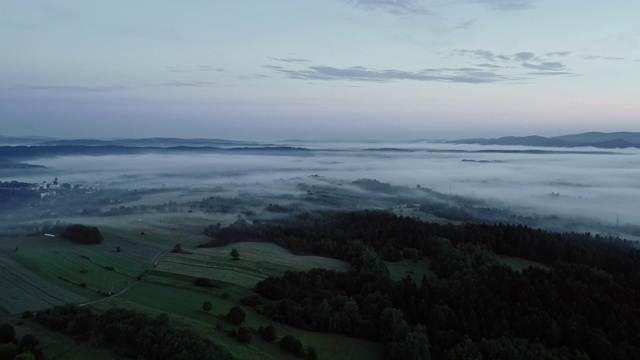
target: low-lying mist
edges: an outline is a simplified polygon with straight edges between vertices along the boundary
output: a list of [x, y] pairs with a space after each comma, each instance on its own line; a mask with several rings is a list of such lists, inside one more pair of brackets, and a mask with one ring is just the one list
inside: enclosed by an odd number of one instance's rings
[[[458, 145], [426, 143], [303, 143], [290, 145], [310, 148], [310, 154], [282, 154], [200, 153], [85, 156], [65, 156], [31, 159], [28, 163], [47, 166], [43, 169], [0, 174], [4, 181], [14, 180], [37, 183], [58, 177], [60, 182], [130, 189], [163, 188], [212, 188], [216, 186], [263, 189], [275, 193], [299, 192], [295, 184], [301, 181], [312, 183], [311, 174], [345, 183], [364, 178], [414, 189], [417, 185], [445, 194], [483, 200], [493, 207], [509, 210], [523, 216], [534, 214], [586, 219], [591, 222], [611, 225], [627, 223], [637, 225], [640, 211], [640, 167], [638, 163], [639, 150], [596, 151], [590, 148], [574, 149], [537, 148]], [[383, 195], [372, 192], [369, 196], [384, 199]]]

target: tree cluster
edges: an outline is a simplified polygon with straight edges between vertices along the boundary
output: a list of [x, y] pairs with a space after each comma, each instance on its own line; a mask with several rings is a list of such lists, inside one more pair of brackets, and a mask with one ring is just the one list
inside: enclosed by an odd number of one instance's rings
[[[425, 359], [429, 357], [455, 359], [464, 356], [480, 359], [508, 358], [573, 359], [625, 359], [640, 358], [640, 267], [640, 252], [624, 240], [572, 233], [562, 234], [536, 230], [523, 226], [496, 224], [438, 225], [378, 212], [362, 212], [345, 214], [329, 214], [295, 226], [256, 225], [246, 229], [234, 229], [278, 244], [298, 253], [310, 253], [344, 259], [352, 264], [353, 269], [346, 273], [317, 269], [306, 272], [287, 272], [281, 277], [270, 277], [257, 284], [256, 291], [267, 300], [247, 299], [258, 311], [271, 318], [297, 327], [319, 331], [336, 332], [383, 342], [388, 358]], [[385, 271], [381, 257], [396, 261], [399, 252], [402, 258], [428, 256], [431, 260], [431, 269], [438, 276], [392, 281]], [[543, 263], [547, 268], [531, 267], [519, 272], [497, 262], [494, 253], [517, 256]]]
[[98, 228], [94, 226], [87, 226], [80, 224], [74, 224], [66, 227], [60, 233], [61, 236], [71, 241], [81, 244], [90, 245], [99, 244], [103, 242], [103, 237]]
[[40, 340], [32, 334], [25, 334], [19, 340], [16, 336], [15, 330], [11, 324], [7, 323], [2, 323], [0, 326], [0, 360], [29, 359], [43, 359], [44, 357], [42, 348], [40, 346]]
[[36, 320], [48, 328], [74, 337], [79, 341], [88, 341], [108, 348], [118, 355], [134, 359], [147, 359], [151, 360], [162, 359], [203, 359], [233, 359], [230, 355], [188, 329], [179, 329], [172, 326], [166, 314], [161, 314], [154, 318], [131, 310], [116, 308], [110, 309], [100, 315], [94, 314], [91, 310], [71, 305], [65, 305], [40, 312], [35, 316]]

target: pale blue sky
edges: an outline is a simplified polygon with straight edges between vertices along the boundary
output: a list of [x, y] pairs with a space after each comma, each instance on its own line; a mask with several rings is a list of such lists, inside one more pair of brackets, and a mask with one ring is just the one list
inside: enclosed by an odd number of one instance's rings
[[317, 139], [393, 139], [484, 137], [533, 134], [550, 135], [589, 131], [640, 131], [640, 1], [564, 0], [422, 0], [172, 1], [0, 0], [0, 135], [43, 135], [69, 137], [139, 137], [162, 136], [274, 140], [290, 138]]

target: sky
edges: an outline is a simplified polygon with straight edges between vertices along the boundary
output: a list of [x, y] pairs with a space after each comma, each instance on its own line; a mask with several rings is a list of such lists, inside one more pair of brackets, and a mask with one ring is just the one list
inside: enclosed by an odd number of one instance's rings
[[399, 140], [538, 135], [549, 136], [590, 131], [640, 131], [640, 1], [560, 0], [277, 0], [212, 1], [124, 0], [0, 0], [0, 136], [32, 135], [71, 138], [193, 137], [275, 141], [294, 138], [309, 140], [362, 139]]

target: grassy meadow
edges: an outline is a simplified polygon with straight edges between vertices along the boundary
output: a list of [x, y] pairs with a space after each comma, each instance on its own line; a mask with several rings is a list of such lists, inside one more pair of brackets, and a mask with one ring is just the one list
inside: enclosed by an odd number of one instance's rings
[[[293, 355], [282, 350], [276, 342], [263, 341], [255, 331], [260, 326], [274, 325], [278, 338], [288, 334], [296, 336], [304, 345], [316, 348], [319, 359], [381, 358], [381, 344], [341, 335], [305, 331], [269, 320], [238, 301], [253, 293], [252, 289], [257, 282], [269, 276], [279, 276], [288, 270], [303, 271], [318, 267], [345, 272], [350, 267], [345, 261], [315, 256], [298, 256], [272, 243], [238, 243], [218, 248], [197, 248], [208, 239], [200, 234], [206, 225], [219, 222], [225, 225], [235, 221], [234, 217], [224, 215], [214, 220], [198, 212], [191, 213], [148, 214], [60, 219], [64, 222], [98, 226], [105, 240], [100, 245], [80, 245], [58, 237], [38, 236], [1, 238], [0, 243], [0, 316], [14, 323], [21, 322], [16, 328], [19, 333], [35, 333], [41, 338], [44, 351], [48, 359], [120, 359], [107, 351], [93, 348], [84, 343], [76, 343], [72, 338], [46, 330], [32, 320], [9, 317], [27, 310], [34, 311], [67, 303], [84, 304], [99, 312], [115, 306], [135, 309], [153, 315], [166, 312], [174, 324], [190, 328], [223, 347], [238, 359], [296, 359]], [[232, 306], [241, 306], [248, 315], [243, 325], [253, 330], [252, 342], [243, 345], [227, 334], [238, 327], [226, 322], [224, 316]], [[209, 288], [196, 287], [192, 282], [199, 277], [208, 278], [214, 286]], [[211, 301], [213, 308], [209, 313], [202, 310], [203, 301]], [[239, 260], [232, 260], [229, 252], [235, 247], [240, 255]], [[184, 253], [169, 252], [176, 244], [180, 244]]]

